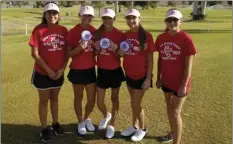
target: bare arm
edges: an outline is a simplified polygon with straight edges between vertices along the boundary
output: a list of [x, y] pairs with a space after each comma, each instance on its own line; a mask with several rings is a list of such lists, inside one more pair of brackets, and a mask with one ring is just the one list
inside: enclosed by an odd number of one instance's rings
[[192, 66], [193, 56], [186, 56], [185, 58], [185, 62], [184, 73], [181, 85], [181, 88], [183, 85], [183, 87], [187, 86], [189, 78], [190, 78], [191, 74]]
[[161, 80], [161, 59], [158, 55], [157, 66], [157, 80]]
[[67, 47], [67, 55], [68, 57], [72, 57], [76, 55], [82, 51], [82, 48], [79, 44], [78, 46], [73, 48], [70, 46]]
[[153, 64], [153, 53], [148, 53], [147, 64], [147, 74], [146, 79], [147, 79], [151, 80], [152, 78]]
[[54, 78], [55, 77], [55, 73], [51, 70], [52, 69], [48, 67], [48, 66], [40, 56], [38, 50], [39, 49], [35, 47], [31, 47], [31, 55], [37, 64], [47, 72], [50, 78]]

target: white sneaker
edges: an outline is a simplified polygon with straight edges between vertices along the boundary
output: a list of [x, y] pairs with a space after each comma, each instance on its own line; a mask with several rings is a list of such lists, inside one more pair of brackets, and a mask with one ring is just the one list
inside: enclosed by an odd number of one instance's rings
[[110, 125], [109, 125], [107, 129], [106, 138], [110, 138], [109, 139], [113, 137], [114, 137], [115, 131], [114, 127]]
[[84, 120], [82, 123], [81, 121], [78, 125], [78, 133], [81, 135], [85, 135], [87, 132], [85, 125], [85, 124]]
[[87, 130], [92, 132], [95, 131], [95, 128], [92, 123], [90, 119], [89, 118], [84, 121], [86, 126]]
[[111, 118], [111, 113], [108, 113], [107, 116], [107, 118], [104, 118], [100, 123], [98, 127], [99, 130], [102, 130], [106, 128], [108, 123]]
[[121, 133], [122, 136], [127, 137], [132, 135], [136, 133], [138, 129], [134, 129], [136, 128], [132, 126], [133, 127], [130, 127], [122, 132]]
[[141, 129], [139, 129], [131, 138], [132, 141], [136, 142], [141, 141], [148, 132], [147, 128], [146, 131], [145, 131]]

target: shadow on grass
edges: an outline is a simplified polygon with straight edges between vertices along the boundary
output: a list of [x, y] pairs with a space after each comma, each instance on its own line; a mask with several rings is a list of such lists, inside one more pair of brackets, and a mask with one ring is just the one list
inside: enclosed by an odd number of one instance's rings
[[[3, 124], [1, 125], [2, 131], [1, 140], [3, 144], [45, 144], [42, 142], [40, 142], [40, 138], [39, 135], [41, 128], [37, 126], [26, 124], [19, 125], [13, 124]], [[94, 132], [89, 132], [84, 136], [80, 136], [76, 134], [76, 130], [77, 124], [72, 123], [72, 124], [61, 125], [65, 129], [65, 134], [61, 136], [53, 136], [52, 141], [50, 144], [86, 144], [93, 140], [103, 140], [107, 139], [105, 138], [106, 130], [100, 130], [102, 131], [97, 130], [97, 126], [95, 124], [96, 131]], [[113, 139], [125, 139], [126, 141], [130, 141], [130, 138], [125, 138], [120, 135], [121, 131], [116, 131]]]
[[[204, 29], [184, 29], [182, 30], [190, 34], [196, 34], [211, 33], [232, 33], [232, 30], [212, 30], [208, 28]], [[147, 31], [152, 32], [160, 32], [160, 33], [164, 32], [164, 30], [152, 29], [146, 29]]]
[[37, 14], [43, 14], [40, 12], [24, 12], [24, 13]]

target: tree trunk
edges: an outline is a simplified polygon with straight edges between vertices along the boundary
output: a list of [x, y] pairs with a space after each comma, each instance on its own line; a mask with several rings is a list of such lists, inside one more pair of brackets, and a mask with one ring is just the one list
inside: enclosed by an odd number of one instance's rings
[[134, 2], [135, 1], [131, 0], [131, 8], [135, 7], [134, 6]]
[[118, 12], [119, 8], [118, 1], [115, 1], [115, 9], [116, 15]]
[[205, 19], [206, 13], [206, 9], [207, 1], [202, 1], [201, 6], [202, 10], [201, 8], [201, 14], [203, 21]]
[[194, 1], [193, 4], [193, 9], [192, 18], [193, 20], [197, 20], [198, 18], [198, 1]]

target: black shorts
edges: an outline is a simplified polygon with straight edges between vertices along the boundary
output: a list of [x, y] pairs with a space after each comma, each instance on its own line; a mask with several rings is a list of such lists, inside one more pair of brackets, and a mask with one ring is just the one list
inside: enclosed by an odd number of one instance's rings
[[122, 82], [126, 80], [125, 79], [124, 73], [121, 67], [118, 68], [113, 70], [107, 70], [99, 68], [98, 67], [97, 74], [97, 83], [96, 81], [97, 86], [104, 89], [111, 88], [118, 88], [120, 87]]
[[60, 88], [63, 84], [64, 82], [64, 75], [62, 75], [59, 79], [55, 80], [50, 79], [50, 77], [46, 75], [44, 75], [34, 70], [33, 74], [32, 75], [31, 83], [39, 90], [43, 90], [50, 89]]
[[[162, 85], [161, 87], [163, 92], [169, 93], [173, 93], [174, 96], [180, 97], [182, 96], [178, 96], [177, 92], [173, 90], [171, 90], [171, 89], [166, 87]], [[187, 96], [187, 94], [184, 96], [183, 97]]]
[[88, 69], [70, 69], [70, 70], [67, 76], [69, 81], [73, 84], [82, 84], [86, 85], [88, 84], [95, 83], [96, 81], [96, 74], [95, 67]]
[[[126, 74], [126, 82], [127, 86], [128, 86], [134, 89], [142, 89], [142, 86], [145, 80], [146, 80], [146, 76], [140, 79], [136, 80], [129, 78]], [[150, 86], [152, 89], [152, 78], [151, 81], [151, 86]]]

